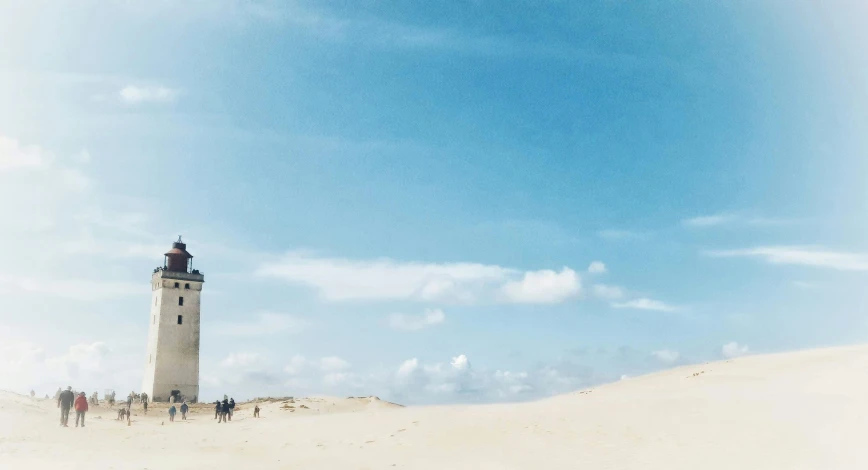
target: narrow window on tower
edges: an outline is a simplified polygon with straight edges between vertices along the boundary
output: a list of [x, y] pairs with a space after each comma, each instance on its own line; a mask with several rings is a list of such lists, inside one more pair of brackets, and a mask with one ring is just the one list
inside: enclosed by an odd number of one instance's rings
[[189, 283], [185, 283], [185, 289], [190, 289], [190, 285]]
[[179, 297], [179, 306], [183, 306], [184, 304], [184, 299], [183, 297]]
[[175, 288], [179, 288], [180, 284], [181, 283], [175, 282], [174, 285]]
[[178, 315], [177, 318], [177, 324], [181, 325], [183, 320], [182, 315]]

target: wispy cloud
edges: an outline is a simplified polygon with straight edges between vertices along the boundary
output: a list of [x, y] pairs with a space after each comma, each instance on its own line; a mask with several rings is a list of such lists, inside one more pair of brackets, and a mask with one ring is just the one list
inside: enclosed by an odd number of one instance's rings
[[667, 304], [661, 301], [645, 298], [639, 298], [624, 302], [611, 304], [613, 308], [624, 309], [634, 309], [655, 311], [670, 312], [677, 311], [676, 307]]
[[742, 356], [749, 353], [749, 347], [746, 345], [741, 345], [736, 342], [731, 342], [724, 345], [721, 349], [721, 353], [723, 357], [728, 358], [733, 358], [737, 357]]
[[707, 227], [725, 225], [733, 222], [737, 219], [735, 215], [729, 214], [716, 214], [714, 215], [699, 216], [683, 220], [682, 224], [689, 227]]
[[848, 271], [868, 271], [868, 255], [862, 253], [846, 252], [828, 250], [822, 247], [792, 246], [766, 246], [745, 249], [725, 250], [707, 250], [702, 253], [707, 256], [721, 258], [742, 257], [759, 258], [771, 264], [794, 265], [808, 266]]
[[653, 350], [652, 354], [656, 359], [662, 362], [669, 364], [673, 363], [680, 358], [680, 353], [676, 351], [667, 349], [660, 350], [654, 351]]
[[420, 330], [429, 327], [441, 324], [445, 321], [445, 313], [439, 309], [426, 309], [422, 314], [416, 315], [397, 313], [391, 315], [389, 319], [389, 325], [394, 329], [410, 331]]
[[51, 157], [47, 152], [38, 146], [30, 145], [23, 145], [14, 139], [0, 135], [0, 172], [18, 169], [27, 169], [42, 168], [48, 165]]
[[522, 272], [512, 268], [474, 263], [435, 263], [401, 262], [388, 259], [366, 260], [354, 260], [316, 257], [306, 253], [292, 252], [277, 261], [265, 263], [256, 271], [257, 275], [312, 287], [325, 299], [331, 301], [384, 301], [389, 300], [475, 302], [550, 303], [563, 301], [576, 295], [580, 289], [579, 276], [572, 270], [565, 267], [559, 272], [548, 270]]
[[606, 266], [603, 262], [599, 261], [594, 261], [590, 263], [590, 264], [587, 270], [590, 273], [595, 274], [599, 274], [607, 272]]
[[143, 86], [127, 85], [118, 92], [119, 98], [124, 102], [130, 104], [155, 103], [172, 103], [176, 101], [179, 95], [179, 90], [169, 88], [162, 86]]
[[93, 301], [146, 294], [149, 290], [148, 286], [138, 283], [103, 280], [71, 279], [53, 279], [22, 277], [0, 274], [0, 292], [3, 288], [12, 289], [18, 292], [41, 294], [67, 299], [85, 301]]
[[792, 281], [792, 285], [799, 288], [804, 289], [815, 289], [819, 287], [818, 283], [803, 281]]
[[300, 355], [296, 355], [291, 358], [289, 362], [284, 368], [284, 372], [294, 376], [310, 374], [313, 371], [324, 372], [328, 373], [331, 372], [344, 371], [351, 368], [351, 364], [347, 361], [337, 356], [333, 356], [323, 357], [319, 359], [308, 359]]
[[701, 228], [722, 226], [735, 225], [764, 226], [772, 226], [790, 224], [797, 221], [792, 219], [756, 216], [751, 216], [743, 213], [735, 212], [724, 212], [715, 214], [698, 216], [682, 220], [681, 222], [683, 226], [691, 228]]
[[595, 297], [607, 300], [616, 300], [624, 297], [625, 293], [624, 289], [618, 286], [602, 284], [596, 284], [591, 287], [591, 292]]
[[122, 3], [136, 14], [151, 16], [159, 15], [173, 19], [207, 21], [246, 28], [259, 26], [264, 23], [287, 25], [292, 34], [304, 35], [323, 41], [348, 45], [363, 45], [391, 50], [408, 50], [426, 52], [445, 52], [477, 56], [498, 57], [542, 58], [566, 61], [593, 62], [605, 67], [638, 68], [682, 68], [677, 61], [662, 55], [636, 55], [604, 48], [582, 47], [563, 41], [535, 41], [519, 35], [495, 34], [458, 28], [451, 24], [418, 24], [365, 14], [342, 14], [332, 9], [314, 7], [297, 2], [248, 1], [236, 0], [214, 0], [206, 2], [154, 2], [135, 0]]
[[243, 322], [235, 322], [219, 323], [214, 326], [214, 332], [221, 335], [234, 336], [263, 336], [277, 334], [295, 333], [304, 330], [309, 326], [309, 322], [292, 315], [267, 312], [262, 312], [255, 315], [254, 320]]
[[601, 238], [608, 240], [638, 240], [646, 238], [648, 234], [641, 232], [627, 230], [613, 229], [608, 229], [597, 232], [597, 235]]
[[261, 363], [263, 359], [260, 354], [252, 352], [240, 352], [236, 353], [232, 353], [220, 362], [221, 367], [231, 368], [240, 367], [247, 367]]
[[545, 270], [526, 272], [521, 280], [509, 282], [503, 286], [502, 291], [508, 301], [515, 303], [558, 303], [578, 295], [581, 289], [581, 285], [578, 275], [571, 269], [565, 267], [559, 272]]

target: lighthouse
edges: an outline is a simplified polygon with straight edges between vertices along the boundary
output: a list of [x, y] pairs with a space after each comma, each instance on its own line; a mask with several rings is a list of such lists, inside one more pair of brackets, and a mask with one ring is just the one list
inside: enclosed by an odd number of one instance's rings
[[200, 299], [204, 278], [203, 274], [192, 268], [192, 257], [180, 236], [164, 256], [164, 264], [153, 271], [151, 282], [152, 289], [146, 364], [142, 390], [154, 401], [169, 401], [172, 396], [177, 401], [197, 402], [199, 394], [200, 305]]

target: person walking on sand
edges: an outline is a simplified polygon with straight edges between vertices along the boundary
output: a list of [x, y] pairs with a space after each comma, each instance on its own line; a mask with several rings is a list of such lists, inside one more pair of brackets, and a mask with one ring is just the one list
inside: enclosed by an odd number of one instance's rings
[[230, 410], [228, 401], [224, 399], [224, 400], [220, 406], [220, 413], [218, 423], [223, 423], [227, 422], [227, 418]]
[[176, 409], [174, 405], [171, 405], [168, 411], [170, 419], [170, 422], [173, 422], [176, 413]]
[[257, 418], [259, 417], [260, 409], [258, 405], [259, 404], [256, 404], [254, 410], [254, 417]]
[[146, 400], [144, 401], [143, 402], [143, 408], [144, 414], [147, 414], [148, 406], [148, 401]]
[[182, 420], [186, 420], [186, 415], [189, 409], [188, 405], [187, 404], [185, 400], [181, 405], [180, 407], [180, 411], [182, 415]]
[[72, 387], [68, 385], [67, 390], [58, 393], [57, 404], [61, 411], [60, 426], [68, 427], [68, 417], [70, 409], [72, 406], [75, 399], [73, 392], [71, 391]]
[[234, 413], [235, 403], [234, 398], [230, 398], [229, 403], [229, 420], [230, 422]]
[[88, 403], [85, 392], [80, 392], [79, 396], [75, 400], [74, 404], [76, 415], [76, 427], [79, 427], [79, 419], [81, 423], [81, 427], [85, 427], [85, 415], [88, 410]]
[[216, 401], [215, 402], [215, 418], [213, 419], [218, 419], [220, 412], [222, 408], [221, 404], [219, 400], [218, 400]]

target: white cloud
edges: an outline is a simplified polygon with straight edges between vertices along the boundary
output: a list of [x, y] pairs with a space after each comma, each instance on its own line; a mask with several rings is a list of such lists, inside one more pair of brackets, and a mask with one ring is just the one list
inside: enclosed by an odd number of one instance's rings
[[448, 366], [440, 363], [421, 366], [418, 359], [414, 358], [403, 362], [394, 374], [395, 380], [393, 385], [406, 392], [431, 394], [436, 395], [448, 395], [476, 390], [483, 386], [484, 378], [473, 371], [469, 360], [466, 355], [462, 354], [452, 358]]
[[296, 333], [305, 329], [309, 326], [309, 322], [287, 314], [281, 314], [269, 312], [262, 312], [255, 315], [255, 320], [248, 322], [239, 322], [219, 323], [213, 327], [214, 332], [218, 334], [230, 336], [262, 336], [278, 334]]
[[333, 373], [329, 373], [323, 376], [323, 382], [328, 385], [334, 386], [343, 384], [352, 381], [356, 377], [353, 373], [339, 372], [335, 372]]
[[46, 167], [53, 157], [38, 146], [27, 146], [20, 144], [17, 140], [0, 135], [0, 172], [22, 169], [37, 169]]
[[427, 309], [420, 315], [412, 315], [397, 313], [390, 316], [389, 325], [394, 329], [412, 331], [418, 330], [441, 324], [445, 321], [445, 313], [439, 309]]
[[671, 312], [676, 310], [676, 308], [663, 302], [646, 298], [639, 298], [620, 303], [613, 303], [611, 307], [623, 309], [634, 309], [658, 311]]
[[83, 149], [79, 151], [79, 152], [76, 156], [77, 163], [84, 164], [90, 163], [92, 159], [91, 155], [87, 149]]
[[682, 224], [689, 227], [707, 227], [724, 225], [737, 221], [737, 215], [726, 213], [722, 213], [720, 214], [709, 215], [703, 216], [699, 216], [683, 220]]
[[509, 301], [516, 303], [558, 303], [580, 294], [581, 285], [578, 274], [571, 269], [564, 267], [559, 273], [551, 270], [543, 270], [531, 272], [526, 272], [521, 281], [510, 281], [503, 286], [502, 292]]
[[317, 289], [323, 298], [334, 301], [361, 300], [433, 300], [442, 298], [461, 297], [472, 294], [472, 290], [491, 282], [502, 282], [512, 271], [498, 266], [467, 263], [428, 264], [422, 263], [401, 263], [386, 259], [367, 261], [312, 257], [301, 253], [290, 253], [278, 262], [267, 263], [257, 270], [257, 275], [277, 278], [288, 282], [303, 284]]
[[417, 358], [407, 360], [400, 364], [389, 385], [392, 393], [399, 401], [414, 402], [485, 402], [540, 397], [569, 392], [590, 384], [593, 376], [592, 369], [565, 362], [557, 365], [539, 365], [527, 371], [513, 371], [500, 369], [492, 371], [474, 368], [467, 356], [462, 354], [454, 357], [447, 363], [422, 364]]
[[0, 390], [7, 390], [25, 393], [32, 389], [36, 390], [38, 396], [54, 393], [57, 387], [69, 385], [79, 390], [102, 391], [104, 387], [121, 386], [125, 388], [141, 383], [141, 374], [128, 364], [134, 361], [138, 364], [139, 354], [131, 356], [123, 351], [115, 351], [102, 341], [85, 342], [72, 345], [66, 348], [52, 351], [28, 340], [22, 332], [9, 330], [0, 325]]
[[344, 370], [350, 368], [350, 363], [346, 361], [339, 357], [333, 356], [321, 358], [320, 361], [320, 369], [327, 372], [339, 371]]
[[616, 300], [622, 298], [625, 294], [624, 289], [618, 286], [601, 284], [596, 284], [591, 287], [591, 291], [594, 296], [598, 298], [609, 300]]
[[408, 377], [414, 373], [419, 369], [419, 362], [417, 358], [413, 358], [405, 361], [400, 365], [396, 373], [399, 378], [403, 379]]
[[142, 295], [148, 293], [149, 289], [148, 284], [102, 280], [72, 279], [63, 280], [41, 279], [25, 277], [17, 277], [0, 274], [0, 289], [20, 292], [42, 294], [69, 299], [87, 301], [103, 300], [121, 297]]
[[127, 103], [133, 104], [137, 104], [149, 102], [162, 103], [171, 103], [175, 101], [180, 93], [176, 90], [161, 86], [141, 87], [143, 86], [128, 85], [121, 89], [118, 93], [121, 100]]
[[294, 376], [308, 376], [312, 374], [322, 372], [329, 373], [344, 371], [352, 367], [348, 361], [336, 356], [323, 357], [317, 360], [310, 360], [300, 355], [294, 355], [289, 362], [284, 368], [284, 372]]
[[47, 364], [61, 364], [69, 369], [76, 371], [76, 374], [81, 371], [100, 371], [103, 359], [110, 353], [110, 349], [106, 346], [104, 342], [99, 341], [97, 342], [72, 345], [65, 354], [47, 360]]
[[461, 371], [467, 370], [470, 368], [470, 364], [468, 358], [463, 354], [456, 357], [452, 358], [451, 364], [454, 369]]
[[[441, 264], [393, 261], [386, 259], [360, 261], [334, 258], [320, 258], [305, 253], [296, 252], [288, 254], [278, 261], [262, 264], [256, 272], [259, 276], [276, 278], [288, 282], [315, 288], [324, 299], [332, 301], [381, 301], [390, 300], [476, 302], [496, 300], [523, 303], [549, 303], [562, 301], [577, 294], [580, 287], [578, 275], [567, 267], [559, 273], [548, 270], [524, 272], [499, 266], [474, 263], [445, 263]], [[498, 289], [503, 293], [500, 297], [495, 295]]]
[[242, 367], [248, 367], [260, 363], [263, 359], [260, 354], [252, 352], [241, 352], [237, 353], [232, 353], [223, 360], [220, 364], [223, 367], [229, 368]]
[[[0, 135], [0, 174], [16, 172], [15, 179], [3, 185], [13, 186], [16, 182], [20, 186], [36, 187], [40, 192], [49, 193], [64, 189], [76, 191], [84, 191], [91, 186], [90, 179], [81, 171], [70, 164], [80, 163], [80, 157], [74, 158], [58, 159], [51, 153], [38, 146], [21, 144], [18, 140]], [[39, 202], [38, 198], [24, 197], [32, 202]], [[22, 179], [23, 173], [30, 173], [27, 177]], [[23, 191], [19, 191], [19, 195], [24, 196]]]
[[682, 220], [682, 225], [692, 228], [699, 228], [730, 225], [771, 226], [790, 224], [797, 222], [797, 220], [780, 218], [756, 216], [752, 216], [742, 213], [724, 212], [722, 213], [695, 217]]
[[680, 358], [680, 353], [676, 351], [667, 349], [655, 351], [651, 352], [653, 356], [662, 362], [667, 363], [673, 363]]
[[604, 263], [599, 261], [594, 261], [590, 263], [590, 264], [587, 270], [590, 273], [604, 273], [608, 271]]
[[518, 395], [533, 391], [534, 387], [529, 382], [530, 378], [527, 372], [515, 372], [498, 370], [493, 374], [494, 381], [498, 386], [496, 393], [500, 396], [505, 397]]
[[740, 345], [736, 342], [731, 342], [724, 345], [721, 350], [721, 354], [726, 358], [733, 358], [745, 355], [749, 352], [749, 347], [746, 345]]
[[284, 367], [284, 371], [291, 375], [296, 375], [300, 374], [303, 370], [309, 367], [309, 363], [302, 355], [296, 355], [291, 358], [289, 363]]
[[868, 255], [860, 253], [833, 251], [820, 247], [790, 246], [766, 246], [746, 249], [726, 250], [715, 250], [702, 252], [707, 256], [716, 257], [753, 257], [762, 259], [768, 263], [774, 264], [801, 265], [848, 271], [868, 271]]

